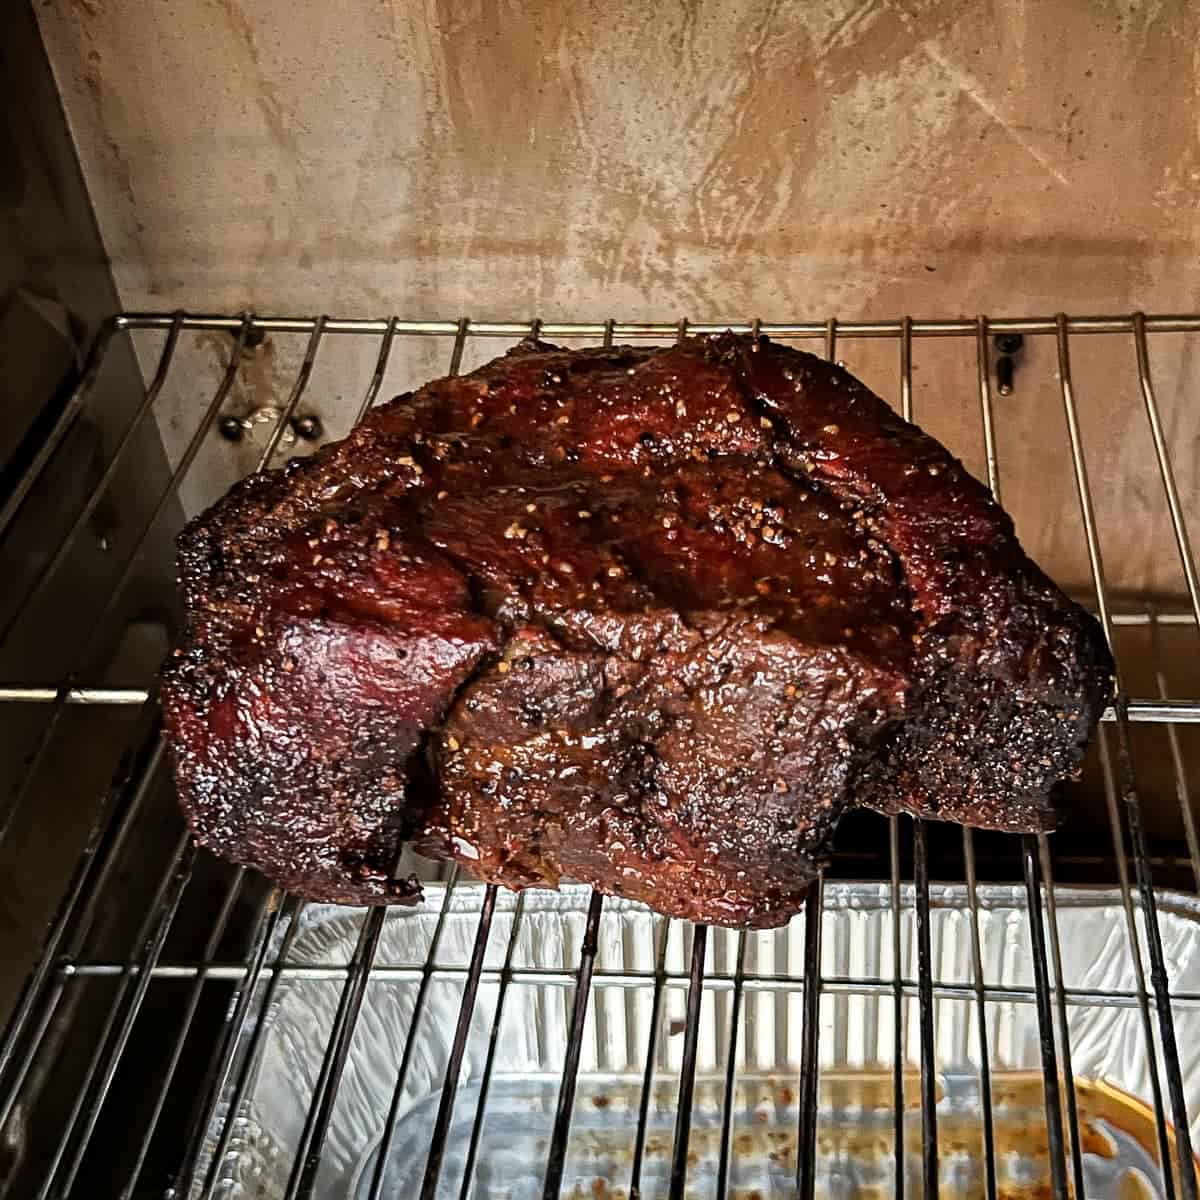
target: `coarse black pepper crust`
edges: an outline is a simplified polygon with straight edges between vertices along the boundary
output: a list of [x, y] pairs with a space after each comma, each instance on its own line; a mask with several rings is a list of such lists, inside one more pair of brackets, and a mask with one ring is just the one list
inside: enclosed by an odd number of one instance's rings
[[1111, 688], [1112, 662], [1097, 622], [1063, 595], [1022, 552], [1008, 517], [953, 456], [837, 366], [790, 348], [729, 333], [664, 347], [564, 350], [532, 340], [470, 375], [440, 380], [377, 409], [345, 439], [283, 469], [243, 480], [179, 536], [179, 575], [188, 614], [187, 635], [163, 671], [165, 722], [182, 806], [200, 843], [310, 899], [355, 904], [413, 901], [419, 886], [392, 874], [403, 841], [509, 887], [552, 886], [568, 876], [683, 918], [731, 926], [778, 926], [798, 911], [846, 807], [861, 806], [1026, 833], [1054, 828], [1053, 788], [1075, 773]]

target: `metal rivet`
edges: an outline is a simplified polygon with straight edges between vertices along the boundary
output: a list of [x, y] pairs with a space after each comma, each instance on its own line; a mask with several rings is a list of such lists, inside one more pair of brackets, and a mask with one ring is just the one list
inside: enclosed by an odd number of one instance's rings
[[1001, 396], [1008, 396], [1012, 394], [1014, 378], [1014, 360], [1007, 355], [1003, 355], [997, 359], [996, 364], [997, 390]]
[[295, 433], [299, 438], [306, 440], [315, 440], [322, 436], [323, 429], [320, 420], [317, 416], [310, 414], [295, 417], [291, 423]]

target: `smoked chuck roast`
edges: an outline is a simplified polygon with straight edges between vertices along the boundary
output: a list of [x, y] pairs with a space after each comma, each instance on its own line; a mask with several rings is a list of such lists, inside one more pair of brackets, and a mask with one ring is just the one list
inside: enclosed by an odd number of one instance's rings
[[419, 894], [415, 880], [392, 877], [403, 842], [509, 887], [554, 886], [566, 876], [680, 917], [732, 926], [777, 926], [797, 911], [849, 805], [1019, 832], [1054, 828], [1053, 789], [1075, 772], [1110, 691], [1112, 664], [1100, 628], [1023, 554], [1008, 517], [954, 457], [837, 366], [767, 340], [729, 334], [662, 347], [564, 350], [532, 339], [470, 375], [439, 380], [376, 409], [342, 442], [241, 483], [179, 536], [179, 571], [189, 624], [163, 676], [165, 723], [183, 809], [200, 843], [307, 898], [355, 905], [403, 901]]

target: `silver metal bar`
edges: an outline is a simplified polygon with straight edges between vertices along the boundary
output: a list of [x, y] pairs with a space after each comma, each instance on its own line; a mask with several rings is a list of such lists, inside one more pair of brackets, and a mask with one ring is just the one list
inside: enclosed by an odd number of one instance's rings
[[1195, 626], [1195, 618], [1191, 612], [1179, 612], [1163, 611], [1156, 607], [1147, 607], [1145, 612], [1112, 612], [1112, 625], [1182, 625]]
[[[1200, 842], [1191, 805], [1190, 791], [1185, 764], [1176, 728], [1173, 723], [1167, 725], [1166, 732], [1174, 773], [1177, 796], [1192, 868], [1195, 890], [1200, 891]], [[1151, 651], [1159, 697], [1164, 700], [1168, 699], [1168, 686], [1162, 666], [1163, 661], [1160, 630], [1151, 610], [1151, 619], [1149, 624]]]
[[[1118, 761], [1120, 787], [1134, 855], [1135, 877], [1143, 910], [1151, 968], [1150, 977], [1157, 1015], [1173, 1121], [1176, 1127], [1176, 1147], [1180, 1168], [1180, 1185], [1185, 1200], [1197, 1200], [1197, 1182], [1184, 1092], [1157, 911], [1135, 779], [1124, 706], [1124, 690], [1120, 662], [1116, 662]], [[1111, 618], [1102, 558], [1072, 384], [1067, 319], [1061, 313], [1056, 320], [1060, 383], [1078, 493], [1098, 609], [1108, 642], [1113, 643]], [[1139, 943], [1135, 940], [1132, 946], [1136, 957]], [[1164, 1179], [1171, 1173], [1164, 1168]]]
[[[1071, 316], [1066, 326], [1071, 334], [1127, 334], [1134, 331], [1132, 314]], [[1056, 335], [1056, 317], [991, 317], [989, 327], [994, 334]], [[915, 337], [972, 337], [977, 323], [971, 319], [920, 319], [912, 320], [912, 332]], [[1145, 327], [1148, 333], [1200, 333], [1200, 314], [1154, 314], [1145, 316]], [[846, 337], [900, 337], [903, 319], [876, 321], [839, 321], [839, 334]], [[760, 322], [761, 332], [769, 337], [820, 338], [825, 335], [825, 322]], [[675, 322], [613, 322], [615, 337], [668, 338], [676, 331]], [[326, 324], [326, 334], [382, 335], [387, 328], [387, 319], [329, 319]], [[396, 332], [405, 335], [453, 336], [458, 328], [455, 320], [397, 320]], [[545, 321], [542, 328], [546, 337], [603, 337], [605, 323]], [[314, 318], [255, 316], [254, 328], [265, 332], [308, 333], [313, 329]], [[149, 313], [125, 313], [114, 319], [117, 329], [167, 329], [175, 314]], [[238, 317], [213, 314], [184, 314], [184, 330], [234, 331], [238, 324]], [[518, 338], [526, 333], [528, 322], [472, 321], [472, 335], [485, 337]], [[751, 322], [690, 322], [690, 329], [697, 334], [752, 332]]]
[[703, 999], [704, 973], [708, 933], [707, 925], [695, 925], [694, 929], [683, 1047], [669, 1188], [669, 1200], [682, 1200], [685, 1195], [692, 1114], [694, 1101], [696, 1064], [699, 1046], [701, 1008]]
[[177, 314], [170, 327], [153, 379], [104, 471], [85, 501], [54, 553], [42, 568], [0, 630], [0, 646], [6, 642], [13, 628], [57, 572], [75, 544], [79, 534], [105, 494], [123, 463], [127, 452], [160, 393], [176, 348], [182, 323], [182, 314]]
[[1102, 721], [1107, 724], [1116, 724], [1123, 718], [1134, 723], [1162, 723], [1195, 724], [1200, 722], [1200, 701], [1134, 699], [1125, 701], [1123, 714], [1116, 706], [1109, 706], [1102, 715]]
[[[74, 1142], [74, 1150], [67, 1162], [59, 1193], [65, 1196], [70, 1193], [124, 1050], [152, 978], [144, 967], [137, 977], [126, 973], [114, 996], [77, 1096], [38, 1195], [38, 1200], [43, 1200], [50, 1194], [69, 1147]], [[179, 837], [171, 859], [135, 938], [135, 945], [145, 943], [141, 956], [143, 964], [152, 965], [160, 954], [190, 876], [195, 857], [195, 847], [185, 830]]]
[[[120, 323], [119, 317], [104, 321], [93, 343], [83, 373], [74, 387], [54, 425], [9, 495], [0, 506], [0, 541], [2, 541], [32, 487], [76, 421], [94, 385]], [[168, 321], [168, 326], [176, 319], [172, 316]]]
[[[200, 1194], [204, 1200], [210, 1200], [215, 1188], [224, 1158], [229, 1151], [229, 1140], [232, 1136], [237, 1117], [258, 1060], [258, 1050], [268, 1024], [266, 1020], [282, 977], [280, 968], [292, 953], [292, 946], [300, 930], [300, 918], [304, 915], [305, 901], [289, 896], [286, 903], [293, 906], [292, 915], [282, 942], [277, 966], [272, 969], [253, 1021], [253, 1026], [229, 1102], [229, 1107], [221, 1127]], [[236, 1030], [229, 1044], [230, 1050], [237, 1050], [241, 1031]], [[258, 979], [248, 981], [247, 991], [254, 992]]]
[[1174, 1198], [1174, 1182], [1172, 1172], [1165, 1167], [1170, 1161], [1170, 1134], [1162, 1088], [1148, 994], [1142, 961], [1139, 938], [1117, 798], [1118, 792], [1112, 766], [1106, 730], [1098, 731], [1098, 741], [1113, 848], [1135, 981], [1135, 992], [1147, 1059], [1149, 1080], [1153, 1104], [1160, 1165], [1163, 1171], [1164, 1193], [1169, 1200]]
[[294, 1200], [299, 1196], [310, 1196], [315, 1185], [326, 1133], [338, 1093], [338, 1087], [350, 1048], [381, 934], [387, 909], [377, 905], [364, 915], [354, 953], [327, 1040], [321, 1065], [285, 1189], [285, 1200]]
[[[470, 323], [468, 318], [464, 317], [458, 321], [448, 374], [454, 376], [459, 375], [466, 340]], [[534, 321], [531, 336], [537, 337], [536, 331], [541, 323]]]
[[[60, 979], [44, 993], [39, 1006], [41, 1013], [29, 1039], [31, 1050], [22, 1056], [17, 1065], [17, 1069], [0, 1100], [0, 1131], [5, 1130], [37, 1052], [57, 1011], [60, 1002], [66, 990], [66, 983]], [[0, 1200], [5, 1196], [5, 1184], [0, 1180]]]
[[970, 917], [972, 964], [972, 986], [975, 996], [975, 1008], [978, 1032], [980, 1088], [985, 1158], [985, 1194], [988, 1200], [996, 1200], [997, 1192], [996, 1153], [991, 1080], [990, 1052], [987, 1013], [986, 990], [984, 985], [974, 842], [971, 830], [963, 828], [964, 859], [968, 888], [968, 902]]
[[[289, 896], [287, 902], [292, 907], [292, 915], [280, 947], [278, 963], [271, 971], [260, 1003], [255, 1014], [251, 1031], [229, 1100], [227, 1111], [216, 1142], [200, 1194], [202, 1200], [212, 1200], [221, 1165], [225, 1158], [236, 1122], [236, 1115], [243, 1102], [255, 1067], [262, 1038], [267, 1028], [267, 1018], [281, 979], [281, 965], [287, 961], [300, 928], [305, 902]], [[228, 1045], [230, 1050], [236, 1052], [240, 1038], [238, 1029]], [[256, 988], [257, 979], [248, 981], [247, 992], [252, 993]], [[248, 1004], [244, 1014], [248, 1013]]]
[[[816, 1183], [816, 1152], [820, 1094], [819, 1089], [820, 1060], [819, 1055], [820, 1005], [822, 989], [821, 962], [821, 939], [823, 920], [823, 872], [819, 872], [805, 897], [804, 966], [802, 1000], [804, 1019], [802, 1034], [800, 1076], [798, 1087], [797, 1163], [796, 1180], [798, 1200], [813, 1200]], [[824, 357], [831, 363], [836, 359], [839, 324], [832, 316], [826, 322], [824, 334]]]
[[[235, 993], [206, 1078], [201, 1088], [185, 1150], [181, 1158], [174, 1191], [177, 1196], [190, 1196], [201, 1149], [207, 1137], [232, 1067], [238, 1041], [242, 1035], [275, 932], [287, 910], [291, 920], [295, 915], [286, 903], [287, 896], [276, 888], [268, 898], [265, 919], [259, 921], [249, 947], [245, 969], [238, 977], [241, 982]], [[284, 975], [284, 962], [278, 961], [271, 965]], [[209, 977], [217, 978], [214, 971]]]
[[[128, 706], [145, 704], [151, 692], [145, 688], [89, 687], [73, 687], [64, 692], [62, 702], [69, 705], [93, 705]], [[18, 685], [0, 685], [0, 702], [48, 704], [56, 701], [60, 694], [60, 689], [50, 686]]]
[[465, 979], [456, 1028], [446, 1065], [438, 1109], [431, 1136], [431, 1141], [420, 1192], [421, 1200], [435, 1200], [464, 1057], [474, 1011], [495, 909], [497, 885], [491, 884], [486, 887], [480, 912], [470, 966]]
[[[460, 875], [459, 866], [455, 864], [445, 886], [442, 903], [432, 934], [424, 963], [416, 977], [419, 981], [395, 1083], [377, 1154], [369, 1192], [369, 1200], [379, 1200], [398, 1122], [400, 1107], [429, 987], [435, 973], [435, 964], [452, 898]], [[384, 976], [384, 972], [376, 966], [373, 973], [377, 979]]]
[[260, 473], [267, 468], [292, 417], [300, 400], [307, 388], [328, 317], [321, 315], [315, 319], [302, 363], [288, 398], [280, 415], [273, 427], [256, 466], [255, 473]]
[[[137, 1156], [130, 1170], [128, 1180], [121, 1194], [121, 1200], [131, 1200], [135, 1192], [175, 1074], [182, 1057], [183, 1051], [208, 975], [202, 968], [193, 980], [173, 1048], [159, 1085], [154, 1104], [142, 1135]], [[245, 869], [238, 867], [234, 874], [203, 950], [204, 962], [213, 960], [223, 937], [246, 874]]]
[[1028, 903], [1029, 924], [1036, 991], [1039, 1038], [1041, 1055], [1051, 1187], [1054, 1200], [1067, 1200], [1068, 1194], [1060, 1086], [1054, 1037], [1044, 930], [1042, 925], [1041, 890], [1036, 839], [1027, 836], [1022, 839], [1022, 854]]
[[988, 484], [997, 503], [1001, 502], [999, 488], [998, 461], [990, 380], [990, 365], [988, 348], [989, 320], [985, 315], [979, 315], [977, 319], [976, 340], [976, 358], [982, 422], [984, 436], [986, 469]]
[[894, 1189], [897, 1200], [904, 1200], [906, 1182], [904, 1117], [905, 1113], [904, 1076], [905, 1046], [904, 991], [902, 976], [902, 952], [899, 847], [899, 821], [897, 815], [893, 814], [889, 816], [889, 853], [891, 877], [890, 902], [892, 926], [893, 977], [891, 991], [893, 1006], [893, 1144]]
[[[1111, 647], [1112, 643], [1112, 620], [1106, 586], [1097, 525], [1084, 455], [1071, 375], [1068, 333], [1065, 316], [1061, 313], [1057, 319], [1058, 357], [1060, 384], [1073, 467], [1091, 573], [1095, 587], [1095, 598], [1099, 617]], [[1118, 661], [1116, 668], [1120, 689], [1120, 665]]]
[[[972, 984], [974, 989], [980, 1063], [980, 1084], [985, 1164], [985, 1187], [987, 1200], [997, 1200], [997, 1185], [994, 1117], [992, 1106], [990, 1054], [982, 959], [974, 832], [965, 826], [962, 832], [964, 859], [970, 917], [972, 961]], [[1000, 504], [1000, 486], [993, 410], [988, 346], [989, 326], [988, 318], [982, 314], [977, 317], [976, 344], [976, 360], [981, 419], [984, 438], [987, 484], [996, 502]], [[1081, 1189], [1077, 1195], [1082, 1199], [1083, 1193]]]
[[[907, 1163], [905, 1129], [905, 1088], [904, 1071], [907, 1023], [904, 1018], [904, 1000], [901, 980], [902, 958], [899, 846], [899, 816], [893, 813], [889, 817], [889, 858], [890, 862], [893, 965], [893, 1036], [894, 1042], [893, 1073], [893, 1181], [897, 1200], [904, 1200], [907, 1178]], [[900, 335], [900, 403], [902, 419], [911, 422], [913, 418], [912, 383], [912, 320], [906, 317], [902, 323]]]
[[[159, 966], [149, 973], [156, 979], [192, 980], [204, 971], [212, 981], [238, 981], [248, 976], [245, 964], [220, 964], [208, 966], [194, 963]], [[1063, 992], [1069, 1005], [1137, 1008], [1137, 992], [1128, 988], [1104, 990], [1068, 987]], [[876, 976], [844, 976], [822, 975], [822, 990], [851, 994], [890, 996], [895, 980]], [[117, 977], [127, 970], [135, 975], [140, 972], [124, 963], [64, 964], [58, 977], [64, 984], [99, 977]], [[803, 975], [745, 972], [742, 983], [746, 992], [796, 991], [803, 986]], [[281, 978], [289, 980], [344, 980], [350, 972], [350, 965], [308, 966], [266, 963], [268, 969], [278, 964]], [[575, 986], [575, 971], [551, 968], [513, 969], [510, 982], [521, 985]], [[618, 971], [598, 969], [593, 972], [593, 987], [642, 988], [656, 981], [655, 971]], [[1033, 986], [1012, 984], [987, 984], [983, 991], [987, 1002], [1034, 1003], [1037, 991]], [[419, 981], [424, 974], [423, 966], [380, 965], [373, 968], [372, 979], [382, 981]], [[933, 979], [935, 997], [970, 1002], [976, 995], [972, 984]], [[728, 972], [707, 972], [704, 986], [715, 991], [733, 991], [736, 975]], [[1200, 1006], [1200, 991], [1177, 990], [1171, 994], [1176, 1005]], [[433, 974], [444, 980], [462, 978], [468, 967], [449, 964], [437, 967]], [[663, 987], [686, 988], [688, 974], [663, 971]], [[918, 997], [919, 979], [901, 979], [901, 995], [910, 999]], [[486, 968], [481, 978], [497, 984], [502, 977], [499, 969]]]
[[932, 978], [931, 931], [928, 866], [925, 823], [914, 819], [914, 886], [915, 890], [918, 974], [918, 997], [921, 1050], [920, 1080], [921, 1096], [923, 1197], [933, 1197], [939, 1194], [939, 1164], [936, 1105], [938, 1089], [935, 1055], [935, 1029]]
[[797, 1200], [812, 1200], [815, 1192], [817, 1129], [819, 1113], [819, 1045], [821, 980], [821, 939], [823, 920], [823, 877], [819, 875], [811, 885], [805, 900], [803, 1009], [804, 1017], [802, 1036], [800, 1077], [798, 1087]]
[[603, 896], [599, 891], [593, 891], [589, 905], [577, 977], [572, 1014], [543, 1188], [543, 1200], [556, 1200], [560, 1193], [575, 1098], [575, 1092], [595, 958], [598, 946], [598, 935], [603, 906]]
[[1175, 479], [1170, 456], [1152, 381], [1144, 313], [1137, 312], [1132, 317], [1139, 379], [1173, 529], [1196, 625], [1200, 631], [1200, 580], [1191, 546], [1186, 520]]
[[630, 1197], [641, 1196], [641, 1173], [644, 1157], [646, 1136], [658, 1045], [661, 1038], [661, 1027], [663, 1015], [663, 998], [667, 982], [666, 953], [672, 920], [668, 918], [661, 923], [653, 982], [652, 1004], [649, 1022], [637, 1127], [633, 1155], [629, 1193]]
[[359, 424], [375, 403], [385, 376], [396, 332], [397, 317], [390, 317], [382, 334], [380, 349], [372, 376], [362, 402], [355, 416], [354, 425]]
[[726, 1200], [728, 1189], [737, 1070], [737, 1050], [741, 1013], [743, 1004], [747, 937], [743, 929], [738, 934], [735, 970], [729, 1023], [728, 1046], [725, 1065], [725, 1075], [722, 1110], [722, 1123], [717, 1182], [717, 1200]]
[[1046, 913], [1051, 934], [1050, 947], [1054, 972], [1052, 984], [1058, 1045], [1062, 1063], [1063, 1093], [1068, 1118], [1067, 1125], [1068, 1147], [1071, 1155], [1073, 1194], [1078, 1197], [1084, 1197], [1081, 1136], [1066, 1004], [1063, 992], [1064, 978], [1052, 865], [1048, 838], [1043, 833], [1037, 836], [1037, 849], [1045, 893]]
[[524, 907], [525, 893], [518, 894], [514, 909], [512, 926], [503, 965], [500, 971], [496, 1008], [493, 1018], [487, 1053], [480, 1079], [478, 1104], [476, 1109], [464, 1168], [459, 1200], [469, 1200], [483, 1126], [503, 1017], [505, 1001], [513, 978], [512, 963], [518, 941]]
[[1143, 626], [1154, 624], [1162, 626], [1175, 626], [1184, 625], [1190, 627], [1195, 627], [1195, 617], [1191, 611], [1165, 611], [1147, 608], [1144, 612], [1113, 612], [1112, 617], [1113, 626]]

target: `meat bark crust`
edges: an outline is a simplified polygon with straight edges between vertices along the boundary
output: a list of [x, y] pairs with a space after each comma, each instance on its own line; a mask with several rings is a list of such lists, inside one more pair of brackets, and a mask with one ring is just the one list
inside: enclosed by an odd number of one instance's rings
[[357, 904], [413, 901], [420, 888], [392, 871], [405, 841], [507, 887], [554, 886], [565, 875], [685, 918], [731, 926], [778, 926], [797, 912], [846, 808], [855, 805], [1026, 833], [1054, 828], [1053, 788], [1075, 773], [1111, 688], [1112, 665], [1099, 625], [1061, 593], [1022, 552], [1008, 517], [954, 457], [840, 368], [788, 347], [727, 333], [664, 347], [564, 350], [531, 340], [470, 375], [439, 380], [376, 409], [342, 442], [241, 483], [179, 536], [179, 576], [188, 615], [187, 635], [163, 671], [165, 726], [183, 809], [200, 843], [310, 899]]

